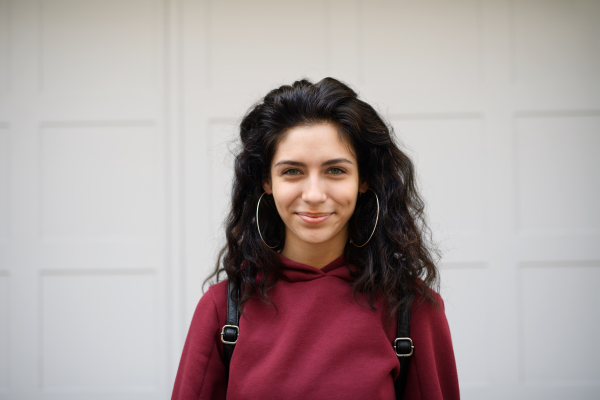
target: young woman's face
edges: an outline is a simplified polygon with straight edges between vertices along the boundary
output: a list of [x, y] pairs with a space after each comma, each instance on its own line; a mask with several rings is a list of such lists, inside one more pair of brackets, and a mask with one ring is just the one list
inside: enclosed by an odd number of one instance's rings
[[357, 162], [348, 145], [342, 141], [336, 128], [332, 124], [323, 123], [317, 125], [296, 127], [288, 130], [278, 145], [271, 164], [269, 181], [262, 182], [265, 193], [273, 195], [276, 207], [286, 227], [286, 246], [300, 245], [305, 249], [307, 244], [332, 244], [344, 246], [348, 239], [348, 222], [354, 211], [359, 191], [364, 193], [367, 189], [367, 183], [359, 183], [358, 168]]

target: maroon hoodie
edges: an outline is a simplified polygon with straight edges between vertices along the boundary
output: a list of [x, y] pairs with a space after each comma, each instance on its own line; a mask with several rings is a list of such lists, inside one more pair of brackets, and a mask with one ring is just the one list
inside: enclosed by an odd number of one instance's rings
[[[395, 399], [394, 382], [399, 373], [399, 361], [391, 345], [396, 335], [396, 321], [388, 325], [382, 300], [375, 302], [376, 310], [359, 306], [351, 295], [350, 284], [353, 280], [342, 256], [321, 269], [293, 261], [281, 255], [284, 265], [283, 276], [269, 293], [279, 312], [256, 296], [245, 304], [245, 315], [240, 320], [240, 334], [231, 360], [229, 379], [223, 363], [223, 346], [219, 335], [226, 319], [227, 280], [211, 286], [198, 303], [185, 343], [172, 395], [172, 400], [223, 399], [247, 399], [251, 400], [278, 399]], [[416, 348], [411, 359], [404, 400], [459, 399], [458, 381], [449, 327], [444, 313], [442, 300], [438, 297], [441, 309], [417, 298], [413, 303], [410, 335]], [[358, 294], [361, 304], [368, 305], [367, 297]]]

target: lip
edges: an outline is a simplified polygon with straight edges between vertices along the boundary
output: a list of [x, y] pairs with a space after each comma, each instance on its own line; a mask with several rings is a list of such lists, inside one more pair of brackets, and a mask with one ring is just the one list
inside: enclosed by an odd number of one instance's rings
[[303, 213], [296, 213], [303, 221], [309, 224], [318, 224], [323, 222], [329, 218], [334, 213], [307, 213], [301, 212]]

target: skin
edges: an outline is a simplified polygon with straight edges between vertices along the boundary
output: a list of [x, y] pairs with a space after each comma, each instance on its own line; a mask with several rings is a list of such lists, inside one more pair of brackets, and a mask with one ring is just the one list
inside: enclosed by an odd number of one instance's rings
[[282, 253], [287, 258], [320, 269], [342, 255], [345, 246], [349, 239], [348, 222], [354, 211], [359, 192], [364, 193], [368, 187], [367, 183], [359, 179], [358, 164], [350, 146], [341, 139], [336, 127], [328, 123], [315, 124], [317, 125], [295, 127], [287, 131], [278, 145], [271, 163], [269, 180], [263, 182], [263, 188], [267, 194], [273, 194], [276, 207], [286, 227], [286, 238]]

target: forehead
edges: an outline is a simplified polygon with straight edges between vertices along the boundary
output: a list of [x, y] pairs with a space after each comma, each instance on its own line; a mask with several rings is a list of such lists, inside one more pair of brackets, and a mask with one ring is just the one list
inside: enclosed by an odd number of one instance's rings
[[346, 158], [356, 163], [352, 149], [349, 143], [343, 139], [335, 126], [327, 122], [308, 126], [300, 126], [289, 129], [279, 143], [277, 147], [272, 161], [272, 165], [282, 160], [286, 160], [301, 161], [307, 164], [312, 163], [318, 163], [337, 158]]

